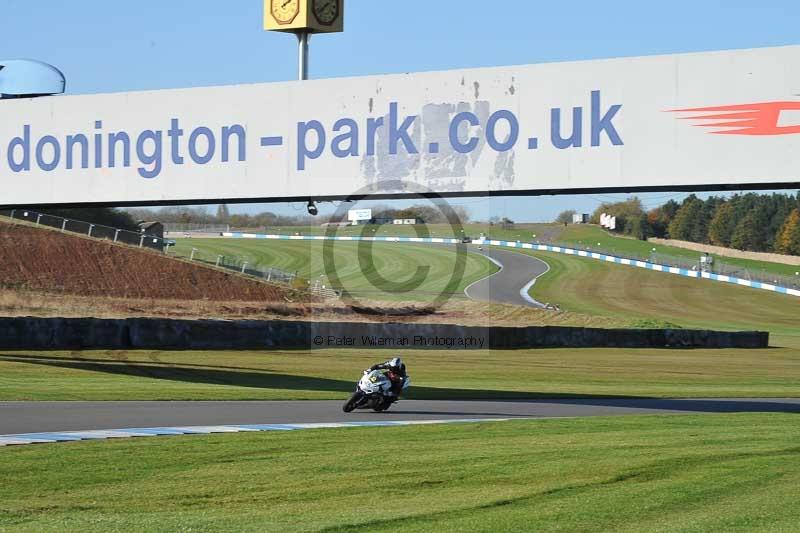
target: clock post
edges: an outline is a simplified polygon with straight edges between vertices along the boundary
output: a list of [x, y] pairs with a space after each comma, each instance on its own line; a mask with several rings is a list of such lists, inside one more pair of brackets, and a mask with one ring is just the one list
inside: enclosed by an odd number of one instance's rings
[[310, 33], [308, 32], [298, 32], [297, 34], [299, 50], [299, 62], [298, 66], [299, 80], [308, 80], [308, 57]]
[[344, 0], [264, 0], [264, 29], [270, 31], [290, 32], [295, 34], [298, 40], [299, 56], [298, 62], [299, 80], [308, 80], [309, 50], [309, 42], [311, 34], [320, 33], [335, 33], [343, 31], [344, 5]]

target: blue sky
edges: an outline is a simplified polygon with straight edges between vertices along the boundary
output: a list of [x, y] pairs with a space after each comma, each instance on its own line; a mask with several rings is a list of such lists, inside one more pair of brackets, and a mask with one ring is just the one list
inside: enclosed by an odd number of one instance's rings
[[[681, 0], [657, 3], [627, 0], [576, 0], [570, 3], [524, 0], [346, 0], [346, 33], [316, 37], [312, 40], [311, 76], [318, 78], [490, 66], [794, 44], [799, 44], [800, 2], [784, 0], [749, 1]], [[293, 36], [262, 31], [262, 0], [70, 0], [1, 0], [4, 26], [0, 38], [0, 53], [7, 58], [36, 58], [56, 65], [66, 73], [69, 93], [90, 93], [291, 80], [296, 77], [296, 46]], [[482, 218], [491, 214], [519, 220], [550, 220], [564, 207], [590, 212], [599, 201], [623, 199], [626, 194], [579, 196], [460, 200]], [[652, 207], [680, 194], [661, 193], [641, 196]], [[294, 214], [298, 205], [272, 204], [265, 209]], [[235, 206], [232, 210], [259, 211], [265, 206]]]

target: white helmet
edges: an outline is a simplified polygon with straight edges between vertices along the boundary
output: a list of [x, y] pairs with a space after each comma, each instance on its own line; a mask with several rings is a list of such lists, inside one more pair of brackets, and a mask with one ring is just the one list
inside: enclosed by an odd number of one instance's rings
[[394, 369], [401, 369], [403, 365], [402, 359], [399, 357], [395, 357], [389, 361], [389, 366]]

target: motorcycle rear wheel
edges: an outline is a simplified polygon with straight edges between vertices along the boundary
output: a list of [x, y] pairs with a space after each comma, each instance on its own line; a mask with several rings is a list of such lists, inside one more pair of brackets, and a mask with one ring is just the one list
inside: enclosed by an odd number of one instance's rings
[[393, 402], [388, 400], [384, 399], [380, 404], [376, 405], [373, 409], [374, 412], [383, 412], [389, 409]]

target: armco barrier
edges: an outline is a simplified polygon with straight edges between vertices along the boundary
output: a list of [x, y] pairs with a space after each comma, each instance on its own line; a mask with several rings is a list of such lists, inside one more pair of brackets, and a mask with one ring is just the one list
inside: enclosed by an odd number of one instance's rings
[[476, 327], [444, 324], [271, 321], [176, 320], [147, 318], [115, 319], [10, 317], [0, 319], [0, 350], [140, 349], [310, 349], [339, 347], [400, 350], [417, 348], [458, 350], [465, 349], [506, 349], [572, 347], [664, 348], [669, 347], [704, 348], [766, 348], [769, 343], [769, 334], [765, 332], [727, 332], [674, 329], [610, 329], [548, 326], [530, 327]]
[[[800, 296], [800, 290], [780, 286], [773, 284], [747, 280], [726, 275], [696, 271], [614, 256], [559, 246], [498, 240], [473, 240], [475, 244], [514, 248], [559, 253], [641, 268], [693, 278], [699, 278], [728, 283], [795, 296]], [[381, 242], [404, 242], [450, 244], [456, 244], [462, 242], [457, 239], [397, 237], [343, 237], [252, 234], [231, 232], [222, 234], [226, 237], [281, 240], [324, 240], [331, 239], [341, 241], [357, 241], [361, 240]]]

